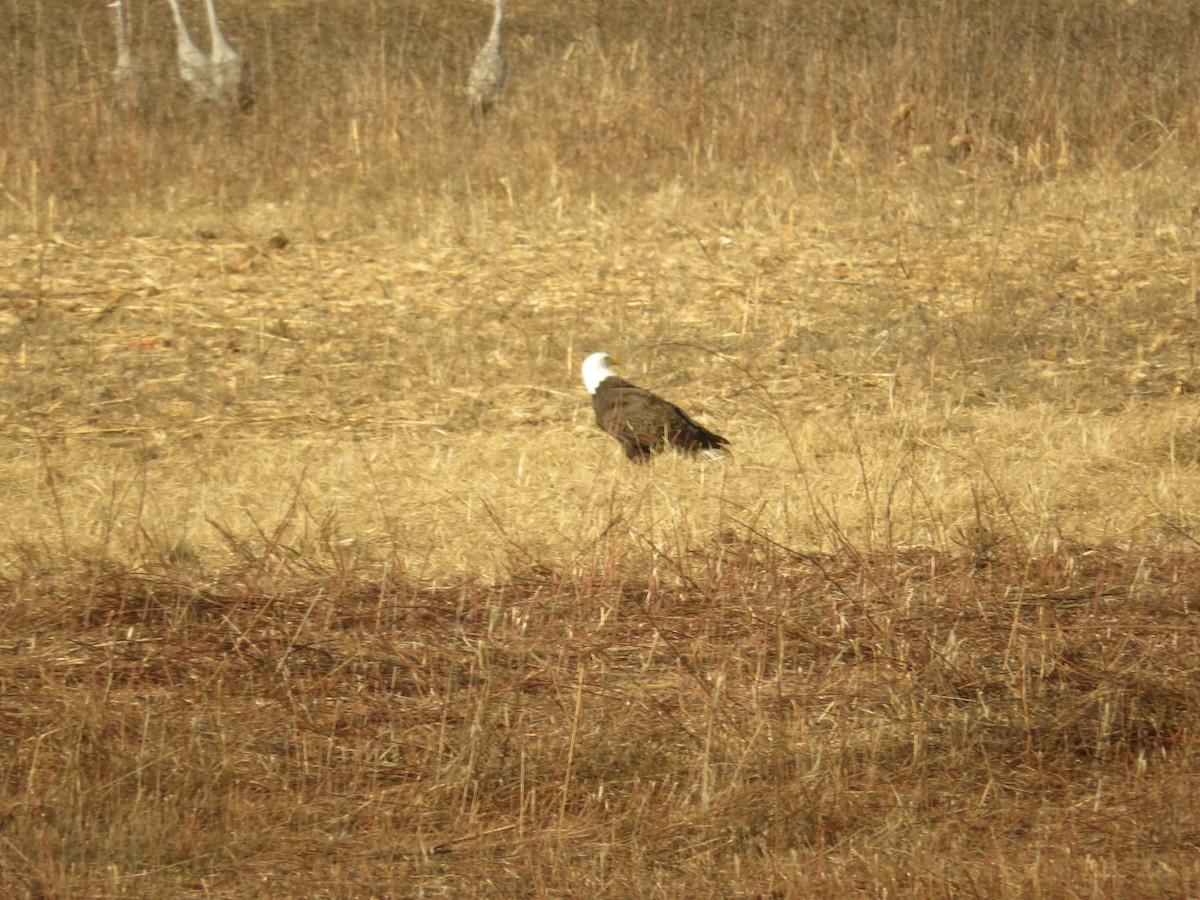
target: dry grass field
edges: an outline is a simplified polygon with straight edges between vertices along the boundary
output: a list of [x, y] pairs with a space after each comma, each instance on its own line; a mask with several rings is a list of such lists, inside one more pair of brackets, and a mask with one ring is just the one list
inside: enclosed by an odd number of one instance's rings
[[[1200, 21], [1188, 2], [1000, 3], [510, 0], [505, 33], [511, 80], [496, 111], [472, 122], [462, 86], [492, 13], [480, 0], [222, 0], [227, 35], [254, 66], [260, 101], [249, 115], [193, 106], [178, 81], [168, 5], [130, 0], [133, 53], [146, 75], [147, 103], [131, 108], [112, 93], [113, 29], [102, 0], [9, 0], [0, 48], [0, 889], [9, 897], [430, 897], [1195, 896], [1200, 893], [1200, 452], [1197, 410]], [[593, 423], [578, 364], [594, 349], [616, 354], [626, 376], [675, 400], [733, 442], [732, 460], [631, 465]], [[185, 0], [197, 42], [208, 47], [201, 2]]]

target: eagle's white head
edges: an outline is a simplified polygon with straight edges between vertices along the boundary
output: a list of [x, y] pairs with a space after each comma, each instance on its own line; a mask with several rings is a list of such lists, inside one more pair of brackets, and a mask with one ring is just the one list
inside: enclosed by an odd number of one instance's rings
[[609, 354], [604, 352], [598, 352], [590, 355], [585, 359], [582, 365], [582, 375], [589, 394], [594, 394], [601, 383], [607, 378], [616, 374], [610, 367], [616, 363]]

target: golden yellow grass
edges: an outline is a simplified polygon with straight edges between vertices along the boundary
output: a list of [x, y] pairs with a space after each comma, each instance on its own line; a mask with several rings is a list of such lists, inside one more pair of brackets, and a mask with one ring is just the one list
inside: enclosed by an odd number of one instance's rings
[[[192, 109], [174, 86], [166, 4], [133, 4], [134, 48], [163, 91], [145, 111], [121, 110], [107, 91], [112, 48], [102, 3], [77, 18], [64, 0], [13, 9], [0, 113], [23, 126], [0, 133], [0, 509], [0, 683], [6, 752], [0, 763], [0, 883], [11, 896], [509, 896], [1178, 895], [1200, 890], [1197, 733], [1199, 429], [1195, 421], [1194, 50], [1185, 5], [889, 7], [872, 4], [510, 4], [510, 85], [494, 117], [472, 126], [461, 85], [491, 15], [484, 3], [222, 3], [230, 38], [255, 65], [263, 97], [250, 118]], [[593, 423], [577, 365], [598, 348], [619, 356], [626, 376], [675, 400], [733, 442], [733, 460], [631, 466]]]

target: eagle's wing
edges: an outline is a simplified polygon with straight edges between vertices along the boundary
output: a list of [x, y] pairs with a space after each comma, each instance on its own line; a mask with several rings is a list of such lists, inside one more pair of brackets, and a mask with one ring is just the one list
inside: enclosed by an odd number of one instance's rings
[[710, 455], [726, 445], [728, 440], [704, 428], [689, 417], [682, 409], [649, 391], [618, 378], [610, 377], [600, 385], [592, 398], [598, 426], [620, 441], [627, 456], [634, 461], [646, 461], [651, 454], [670, 446], [687, 453]]

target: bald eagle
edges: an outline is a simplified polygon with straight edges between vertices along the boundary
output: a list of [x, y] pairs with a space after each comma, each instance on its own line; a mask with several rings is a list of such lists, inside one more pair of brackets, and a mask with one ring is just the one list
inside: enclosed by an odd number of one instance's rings
[[627, 457], [634, 462], [646, 462], [653, 453], [660, 452], [669, 446], [680, 452], [708, 459], [729, 455], [727, 440], [698, 424], [676, 405], [617, 376], [611, 368], [615, 361], [606, 353], [601, 352], [588, 355], [582, 366], [583, 380], [592, 398], [597, 425], [620, 442]]

